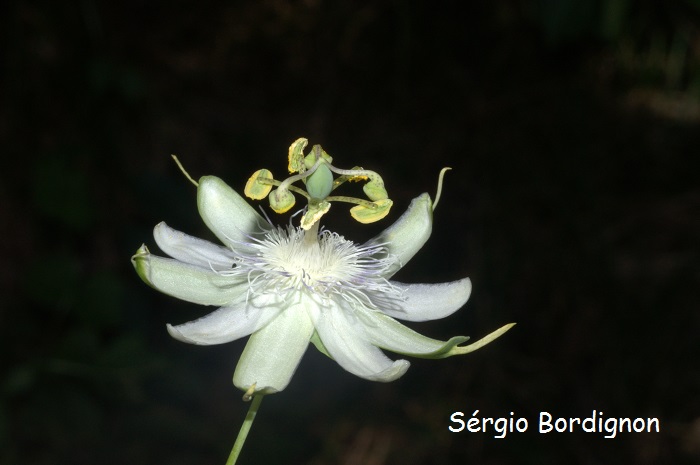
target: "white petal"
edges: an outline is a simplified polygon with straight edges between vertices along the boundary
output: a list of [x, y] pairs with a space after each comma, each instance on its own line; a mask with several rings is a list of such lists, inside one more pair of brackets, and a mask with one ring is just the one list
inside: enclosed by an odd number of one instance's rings
[[391, 283], [403, 289], [403, 296], [405, 300], [392, 300], [383, 302], [379, 299], [374, 299], [376, 305], [380, 308], [382, 312], [392, 317], [408, 321], [423, 321], [439, 319], [450, 315], [462, 307], [467, 301], [470, 295], [472, 286], [468, 277], [464, 279], [452, 282], [435, 284], [408, 284], [393, 282]]
[[181, 341], [199, 345], [209, 345], [225, 343], [244, 337], [263, 327], [276, 317], [283, 310], [282, 306], [271, 301], [270, 297], [258, 296], [231, 306], [223, 307], [199, 319], [183, 324], [175, 326], [168, 324], [167, 329], [171, 336]]
[[198, 208], [201, 216], [208, 227], [223, 243], [234, 250], [241, 247], [250, 240], [251, 236], [261, 232], [267, 223], [263, 219], [241, 196], [219, 178], [212, 176], [205, 176], [200, 179], [198, 189]]
[[216, 270], [223, 270], [230, 269], [233, 262], [231, 252], [224, 247], [212, 243], [208, 241], [191, 236], [171, 228], [164, 222], [160, 222], [154, 229], [154, 237], [156, 242], [160, 249], [168, 255], [183, 262], [207, 268], [212, 268]]
[[155, 256], [149, 253], [146, 247], [142, 246], [132, 258], [132, 262], [138, 274], [147, 284], [164, 293], [177, 298], [202, 305], [226, 305], [244, 298], [248, 291], [248, 284], [247, 279], [236, 279], [216, 273], [210, 269], [188, 264], [175, 260]]
[[235, 386], [245, 391], [255, 384], [255, 393], [269, 394], [283, 390], [288, 384], [309, 344], [314, 327], [306, 309], [305, 301], [301, 303], [293, 304], [285, 309], [269, 323], [251, 336], [242, 354], [235, 371], [233, 381]]
[[424, 336], [403, 325], [392, 318], [380, 312], [366, 311], [363, 316], [365, 323], [365, 330], [371, 343], [383, 349], [406, 355], [428, 358], [443, 358], [450, 355], [453, 348], [469, 339], [468, 337], [460, 336], [452, 338], [448, 341], [441, 341]]
[[432, 203], [429, 194], [425, 193], [412, 200], [406, 212], [390, 226], [377, 236], [367, 242], [364, 246], [384, 244], [388, 251], [388, 255], [394, 256], [399, 260], [382, 277], [389, 278], [407, 263], [420, 249], [428, 239], [432, 231]]
[[351, 373], [369, 380], [387, 382], [397, 379], [403, 375], [411, 364], [405, 360], [392, 361], [378, 348], [371, 344], [365, 331], [363, 322], [351, 313], [350, 309], [344, 309], [339, 306], [335, 308], [323, 308], [314, 314], [314, 323], [319, 336], [327, 351], [340, 366]]

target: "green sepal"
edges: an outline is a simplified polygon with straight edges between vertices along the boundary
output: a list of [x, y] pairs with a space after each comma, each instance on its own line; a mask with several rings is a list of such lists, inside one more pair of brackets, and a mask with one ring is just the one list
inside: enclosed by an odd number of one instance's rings
[[490, 343], [502, 335], [516, 325], [516, 323], [510, 323], [501, 327], [475, 342], [465, 346], [455, 346], [443, 357], [447, 357], [455, 355], [463, 355], [477, 350]]
[[432, 202], [428, 194], [424, 193], [412, 200], [406, 212], [390, 226], [378, 235], [366, 243], [367, 246], [382, 244], [387, 250], [387, 254], [398, 258], [396, 263], [383, 277], [389, 278], [410, 260], [422, 247], [431, 235], [433, 219]]
[[453, 352], [455, 348], [464, 343], [468, 341], [471, 338], [467, 336], [456, 336], [446, 341], [445, 341], [443, 346], [439, 349], [431, 353], [425, 354], [405, 354], [420, 358], [433, 359], [440, 359], [449, 357], [457, 354]]
[[287, 386], [308, 347], [311, 336], [314, 331], [314, 325], [306, 310], [304, 303], [289, 306], [264, 326], [252, 334], [248, 340], [235, 369], [233, 379], [234, 385], [248, 394], [270, 394], [281, 391]]
[[155, 289], [158, 289], [151, 281], [149, 277], [149, 266], [148, 259], [150, 255], [150, 251], [145, 244], [142, 244], [136, 252], [131, 258], [132, 265], [133, 265], [138, 275], [146, 284]]
[[313, 343], [317, 350], [328, 357], [333, 360], [333, 358], [329, 353], [319, 336], [317, 331], [314, 331], [313, 335], [311, 337], [310, 342]]
[[222, 243], [235, 250], [241, 242], [245, 242], [257, 231], [269, 229], [267, 223], [253, 207], [241, 196], [221, 179], [214, 176], [202, 176], [199, 181], [197, 192], [197, 203], [200, 214], [206, 225], [219, 239]]
[[[438, 359], [470, 353], [488, 344], [512, 328], [516, 324], [512, 323], [499, 328], [481, 339], [469, 345], [459, 346], [468, 341], [470, 337], [462, 336], [453, 337], [447, 341], [436, 340], [420, 334], [385, 314], [378, 312], [371, 315], [375, 324], [367, 328], [372, 343], [383, 349], [402, 354], [419, 358]], [[411, 346], [414, 350], [409, 349]]]
[[151, 254], [146, 246], [142, 245], [131, 259], [133, 265], [139, 277], [151, 287], [163, 293], [182, 300], [202, 305], [215, 305], [219, 306], [228, 305], [246, 295], [249, 287], [246, 279], [233, 279], [227, 276], [218, 274], [213, 271], [173, 259], [155, 256]]

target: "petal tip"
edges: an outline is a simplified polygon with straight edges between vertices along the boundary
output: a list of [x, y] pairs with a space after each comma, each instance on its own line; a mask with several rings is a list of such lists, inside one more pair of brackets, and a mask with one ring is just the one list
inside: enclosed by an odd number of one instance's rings
[[459, 281], [462, 285], [462, 290], [463, 294], [462, 297], [464, 301], [463, 306], [467, 302], [471, 295], [472, 289], [472, 284], [471, 279], [467, 277]]
[[179, 329], [182, 325], [177, 325], [175, 326], [170, 324], [166, 324], [166, 328], [171, 337], [179, 341], [190, 344], [197, 345], [207, 345], [202, 342], [187, 336]]
[[375, 381], [382, 382], [389, 382], [394, 381], [404, 375], [410, 366], [410, 362], [406, 360], [401, 359], [393, 362], [391, 366], [380, 372], [375, 374], [368, 377], [368, 379]]
[[180, 331], [177, 327], [170, 324], [166, 324], [166, 328], [171, 337], [182, 342], [190, 343], [194, 343], [193, 342], [186, 338]]

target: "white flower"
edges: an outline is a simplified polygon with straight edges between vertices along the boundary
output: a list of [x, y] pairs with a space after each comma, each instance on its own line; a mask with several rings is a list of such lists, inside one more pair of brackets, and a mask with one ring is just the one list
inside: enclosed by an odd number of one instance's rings
[[140, 277], [151, 286], [164, 293], [193, 303], [221, 307], [202, 318], [177, 326], [167, 325], [168, 332], [179, 341], [202, 345], [220, 344], [251, 335], [234, 373], [234, 385], [250, 394], [269, 394], [285, 389], [310, 342], [348, 371], [365, 379], [387, 382], [400, 378], [410, 366], [408, 360], [390, 360], [382, 350], [418, 357], [439, 358], [473, 351], [493, 340], [513, 325], [507, 325], [470, 346], [457, 346], [469, 338], [459, 336], [444, 342], [423, 336], [394, 320], [423, 321], [446, 317], [462, 307], [470, 296], [471, 284], [468, 278], [442, 284], [403, 284], [389, 279], [426, 243], [432, 228], [432, 201], [426, 193], [413, 200], [408, 209], [394, 224], [366, 244], [358, 245], [337, 234], [314, 227], [309, 229], [272, 227], [247, 202], [219, 178], [205, 175], [198, 183], [198, 208], [204, 221], [225, 247], [176, 231], [162, 222], [154, 228], [155, 243], [172, 259], [152, 255], [144, 244], [133, 257], [132, 261]]

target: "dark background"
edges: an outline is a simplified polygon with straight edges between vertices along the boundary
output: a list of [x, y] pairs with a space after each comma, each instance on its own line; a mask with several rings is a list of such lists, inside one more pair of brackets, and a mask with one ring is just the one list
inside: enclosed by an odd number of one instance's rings
[[[189, 346], [170, 339], [164, 324], [186, 322], [208, 311], [156, 293], [138, 279], [128, 260], [143, 241], [154, 247], [151, 228], [161, 220], [194, 235], [212, 237], [196, 214], [195, 191], [169, 158], [175, 152], [192, 175], [217, 174], [240, 191], [252, 171], [265, 167], [282, 176], [289, 144], [301, 135], [323, 145], [341, 166], [361, 165], [382, 173], [396, 207], [384, 223], [364, 228], [352, 223], [341, 206], [329, 214], [328, 227], [363, 242], [394, 220], [421, 191], [435, 192], [439, 169], [451, 165], [431, 240], [396, 278], [408, 282], [439, 282], [471, 276], [475, 289], [467, 307], [446, 320], [412, 326], [439, 339], [463, 333], [477, 338], [512, 320], [519, 325], [497, 342], [472, 355], [437, 361], [415, 360], [405, 377], [391, 384], [376, 384], [355, 378], [311, 348], [286, 391], [266, 398], [239, 463], [269, 464], [697, 464], [700, 457], [699, 283], [700, 189], [700, 1], [571, 0], [446, 2], [325, 0], [238, 2], [5, 1], [0, 16], [1, 53], [0, 112], [1, 169], [0, 462], [6, 464], [223, 464], [247, 409], [230, 379], [245, 341], [210, 347]], [[611, 440], [600, 434], [536, 434], [538, 413], [586, 418], [594, 409], [609, 417], [659, 417], [660, 434], [622, 434]], [[531, 431], [496, 440], [492, 434], [448, 433], [450, 413], [463, 410], [467, 419], [478, 408], [482, 417], [527, 417]]]

